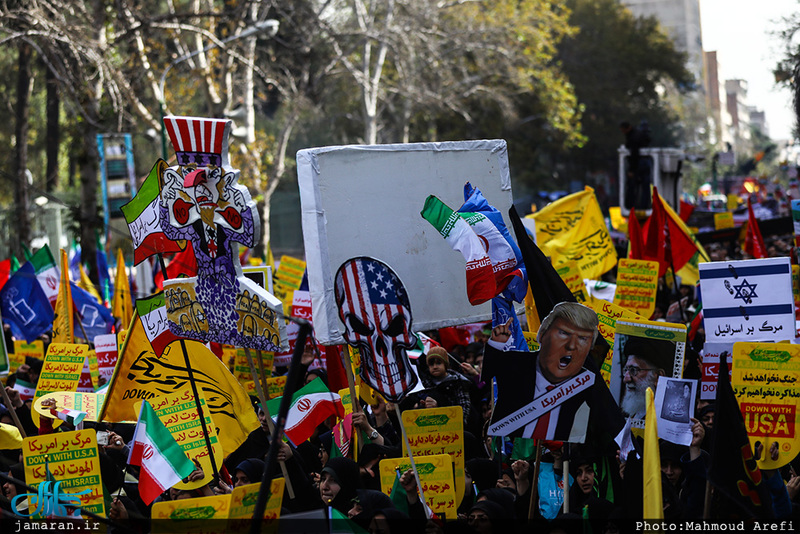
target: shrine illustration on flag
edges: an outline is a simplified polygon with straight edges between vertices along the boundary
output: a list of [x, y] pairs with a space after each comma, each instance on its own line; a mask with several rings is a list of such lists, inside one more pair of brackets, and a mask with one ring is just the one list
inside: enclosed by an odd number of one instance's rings
[[285, 324], [282, 318], [282, 303], [275, 297], [242, 275], [236, 243], [252, 248], [260, 239], [260, 228], [256, 206], [246, 187], [238, 184], [239, 170], [231, 168], [228, 158], [228, 139], [231, 128], [231, 120], [168, 116], [164, 118], [164, 124], [177, 155], [178, 165], [163, 169], [158, 214], [161, 231], [170, 240], [191, 242], [197, 262], [197, 275], [193, 277], [164, 280], [164, 291], [170, 328], [174, 334], [189, 339], [205, 342], [214, 342], [259, 350], [276, 351], [286, 346]]

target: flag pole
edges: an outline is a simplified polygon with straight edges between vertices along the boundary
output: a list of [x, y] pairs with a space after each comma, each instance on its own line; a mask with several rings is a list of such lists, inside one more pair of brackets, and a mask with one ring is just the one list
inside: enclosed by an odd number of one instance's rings
[[423, 490], [414, 458], [412, 452], [405, 427], [402, 421], [402, 414], [399, 415], [398, 419], [401, 430], [402, 436], [408, 452], [410, 463], [412, 467], [417, 485], [419, 497], [423, 504], [423, 508], [425, 511], [426, 519], [430, 519], [428, 512], [428, 507], [425, 499]]
[[16, 413], [16, 409], [12, 404], [3, 384], [0, 384], [0, 393], [2, 394], [3, 402], [8, 408], [16, 427], [18, 428], [20, 433], [23, 438], [27, 438], [25, 431]]
[[[268, 384], [264, 365], [262, 351], [260, 350], [256, 350], [256, 355], [258, 366], [259, 375], [261, 382], [262, 389], [265, 394], [265, 400], [268, 395]], [[251, 367], [251, 372], [253, 371]], [[254, 377], [255, 382], [255, 374]]]
[[293, 394], [298, 389], [303, 379], [302, 366], [301, 362], [306, 340], [311, 331], [310, 323], [306, 320], [292, 317], [291, 320], [299, 325], [299, 330], [280, 406], [274, 431], [271, 435], [270, 446], [265, 464], [256, 504], [251, 522], [250, 534], [258, 534], [261, 530], [261, 526], [270, 492], [271, 481], [274, 475], [280, 441], [282, 437]]
[[[249, 347], [244, 347], [245, 354], [253, 377], [257, 395], [262, 406], [271, 435], [275, 433], [275, 428], [267, 403], [267, 397], [266, 392], [258, 378], [252, 356]], [[279, 460], [280, 468], [285, 480], [285, 486], [290, 499], [296, 498], [294, 492], [285, 462]], [[257, 351], [257, 355], [260, 357], [260, 351]], [[263, 361], [260, 366], [263, 371]]]
[[[351, 398], [351, 406], [354, 413], [361, 413], [361, 408], [358, 395], [355, 388], [355, 380], [352, 368], [352, 359], [350, 356], [350, 350], [349, 346], [345, 346], [345, 350], [340, 352], [342, 360], [343, 366], [345, 370], [348, 382], [348, 386]], [[358, 454], [363, 446], [363, 440], [359, 439], [359, 432], [352, 432], [351, 437], [351, 441], [355, 441], [355, 447], [352, 447], [353, 451], [353, 460], [357, 462]]]
[[535, 517], [535, 513], [538, 507], [538, 480], [542, 451], [542, 439], [536, 439], [536, 453], [533, 474], [533, 479], [531, 483], [531, 494], [528, 513], [528, 522], [532, 521]]

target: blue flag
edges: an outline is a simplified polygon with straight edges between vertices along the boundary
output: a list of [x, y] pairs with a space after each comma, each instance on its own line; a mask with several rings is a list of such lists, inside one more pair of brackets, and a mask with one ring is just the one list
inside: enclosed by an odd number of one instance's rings
[[[74, 306], [80, 317], [83, 328], [89, 338], [86, 342], [92, 342], [96, 336], [110, 333], [114, 324], [114, 320], [110, 310], [97, 301], [93, 296], [78, 286], [73, 282], [71, 282], [71, 289]], [[74, 333], [77, 337], [84, 337], [80, 325], [76, 325]]]
[[34, 266], [29, 262], [25, 262], [9, 279], [0, 291], [0, 308], [4, 320], [9, 324], [12, 334], [18, 339], [24, 339], [29, 343], [51, 329], [54, 316], [54, 312], [47, 296], [42, 289], [36, 277]]

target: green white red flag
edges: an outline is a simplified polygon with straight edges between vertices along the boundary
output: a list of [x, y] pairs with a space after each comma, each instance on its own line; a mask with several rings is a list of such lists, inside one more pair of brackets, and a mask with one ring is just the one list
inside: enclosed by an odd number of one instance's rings
[[[320, 378], [316, 378], [311, 382], [298, 390], [294, 393], [285, 426], [285, 435], [295, 444], [302, 443], [311, 436], [318, 425], [332, 415], [342, 418], [345, 416], [343, 404], [339, 395], [328, 390]], [[278, 413], [282, 397], [267, 401], [267, 406], [270, 414], [275, 417]]]

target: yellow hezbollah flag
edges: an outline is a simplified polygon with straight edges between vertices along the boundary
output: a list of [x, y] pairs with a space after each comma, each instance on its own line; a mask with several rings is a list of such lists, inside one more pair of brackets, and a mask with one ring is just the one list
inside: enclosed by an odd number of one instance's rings
[[662, 486], [661, 482], [662, 476], [660, 462], [659, 444], [657, 428], [657, 420], [653, 390], [649, 387], [646, 392], [646, 411], [643, 468], [643, 518], [647, 520], [658, 519], [663, 519]]
[[117, 266], [114, 289], [114, 297], [112, 311], [112, 315], [120, 320], [121, 324], [126, 325], [130, 323], [133, 313], [133, 308], [130, 288], [125, 268], [124, 256], [121, 249], [117, 249]]
[[78, 287], [84, 290], [91, 295], [100, 303], [104, 302], [103, 301], [98, 292], [82, 265], [79, 262], [80, 279], [77, 283]]
[[53, 334], [52, 342], [75, 344], [73, 330], [74, 323], [73, 312], [73, 305], [69, 275], [69, 267], [67, 254], [65, 250], [61, 248], [61, 275], [58, 294], [54, 311]]
[[544, 254], [550, 256], [553, 266], [557, 268], [561, 265], [571, 260], [576, 262], [584, 276], [591, 279], [599, 279], [601, 275], [614, 267], [617, 262], [617, 255], [593, 189], [587, 186], [584, 191], [572, 194], [549, 204], [532, 216], [535, 220], [537, 244]]
[[100, 420], [110, 422], [137, 421], [135, 404], [142, 400], [173, 393], [190, 386], [189, 376], [182, 347], [184, 343], [197, 387], [201, 391], [218, 432], [217, 436], [225, 455], [230, 454], [244, 442], [250, 432], [258, 428], [260, 424], [247, 394], [227, 368], [203, 343], [187, 340], [173, 341], [163, 349], [163, 353], [159, 356], [154, 352], [141, 318], [135, 313], [131, 329], [121, 350], [117, 364], [109, 386]]

